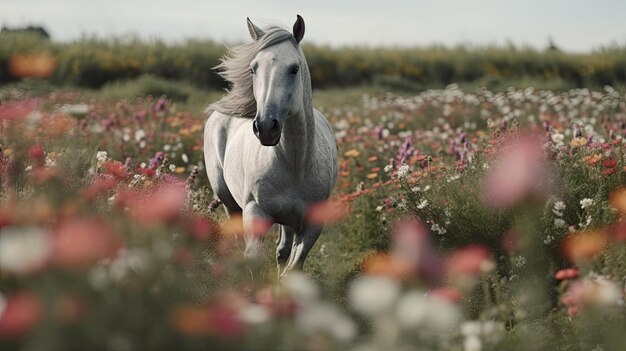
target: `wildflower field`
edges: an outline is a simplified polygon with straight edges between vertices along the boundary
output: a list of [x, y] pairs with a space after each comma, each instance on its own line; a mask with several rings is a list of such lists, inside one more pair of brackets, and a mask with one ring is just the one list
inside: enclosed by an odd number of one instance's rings
[[266, 238], [268, 260], [259, 283], [252, 285], [244, 257], [241, 218], [226, 218], [221, 207], [210, 213], [211, 194], [202, 160], [203, 110], [159, 96], [115, 98], [67, 89], [38, 93], [17, 86], [0, 88], [0, 350], [419, 350], [623, 350], [626, 343], [626, 308], [624, 304], [626, 273], [626, 163], [623, 146], [626, 135], [626, 95], [609, 87], [601, 91], [489, 90], [463, 91], [453, 84], [442, 90], [429, 90], [413, 95], [373, 92], [316, 92], [315, 103], [333, 125], [340, 153], [340, 171], [333, 198], [310, 209], [309, 217], [328, 225], [309, 256], [303, 272], [293, 272], [278, 282], [274, 258], [275, 229]]

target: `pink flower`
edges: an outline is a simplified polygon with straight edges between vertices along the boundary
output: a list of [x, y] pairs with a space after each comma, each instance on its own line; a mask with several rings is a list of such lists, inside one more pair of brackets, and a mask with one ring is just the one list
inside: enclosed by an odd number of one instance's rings
[[490, 207], [501, 208], [510, 207], [529, 195], [535, 195], [541, 197], [545, 196], [547, 185], [546, 179], [548, 175], [542, 149], [543, 141], [537, 137], [528, 135], [516, 137], [505, 144], [495, 164], [490, 170], [486, 177], [483, 189], [483, 199]]
[[580, 274], [579, 270], [575, 268], [567, 268], [569, 269], [564, 269], [560, 270], [555, 273], [555, 279], [560, 280], [566, 280], [573, 279], [577, 278]]
[[172, 183], [159, 184], [152, 187], [141, 192], [137, 191], [129, 191], [119, 200], [128, 207], [133, 218], [137, 220], [140, 224], [150, 225], [170, 222], [178, 218], [186, 201], [186, 193], [185, 184], [181, 182], [170, 182]]
[[456, 250], [449, 255], [446, 261], [446, 269], [449, 276], [461, 276], [476, 277], [480, 275], [491, 268], [491, 254], [488, 248], [482, 245], [472, 245]]
[[394, 243], [392, 251], [392, 258], [394, 261], [401, 262], [398, 266], [405, 267], [410, 270], [408, 273], [415, 274], [416, 273], [422, 278], [430, 282], [435, 283], [439, 281], [442, 277], [443, 269], [441, 261], [437, 254], [428, 230], [422, 223], [411, 219], [407, 219], [401, 221], [396, 224], [393, 230], [393, 234]]
[[310, 224], [322, 226], [339, 221], [347, 215], [349, 211], [348, 204], [334, 200], [325, 200], [312, 204], [307, 210], [306, 215], [306, 219]]
[[104, 258], [111, 257], [115, 255], [120, 247], [120, 241], [112, 232], [107, 223], [102, 220], [93, 218], [72, 218], [62, 222], [57, 226], [53, 232], [53, 245], [52, 262], [70, 269], [80, 268], [84, 268], [89, 266]]

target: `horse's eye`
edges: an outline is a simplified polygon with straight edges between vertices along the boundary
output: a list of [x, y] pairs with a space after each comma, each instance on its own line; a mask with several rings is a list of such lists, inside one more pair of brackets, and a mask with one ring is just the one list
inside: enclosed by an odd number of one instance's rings
[[291, 67], [290, 72], [293, 75], [297, 74], [299, 70], [299, 66], [297, 65], [295, 65]]

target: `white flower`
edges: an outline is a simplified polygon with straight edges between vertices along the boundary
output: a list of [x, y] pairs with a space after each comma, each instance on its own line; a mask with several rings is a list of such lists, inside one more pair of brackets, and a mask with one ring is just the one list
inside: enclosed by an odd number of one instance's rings
[[481, 323], [478, 321], [467, 321], [461, 324], [460, 331], [463, 336], [478, 335], [481, 333]]
[[417, 206], [418, 209], [422, 209], [426, 207], [428, 203], [429, 202], [425, 199], [423, 199]]
[[480, 339], [477, 335], [471, 335], [465, 338], [464, 337], [463, 346], [463, 350], [466, 351], [481, 351], [482, 349], [482, 343]]
[[316, 300], [319, 295], [319, 290], [318, 286], [313, 283], [308, 277], [301, 272], [294, 271], [290, 271], [282, 278], [281, 282], [287, 289], [291, 293], [293, 297], [297, 299], [301, 302], [310, 302]]
[[172, 173], [173, 172], [176, 170], [176, 166], [174, 164], [170, 164], [169, 169]]
[[138, 142], [143, 139], [145, 138], [146, 134], [144, 130], [143, 129], [139, 129], [135, 131], [135, 141]]
[[584, 198], [584, 199], [580, 201], [580, 205], [582, 209], [584, 209], [588, 208], [592, 206], [594, 202], [592, 199], [588, 198]]
[[380, 206], [377, 206], [375, 210], [379, 212], [383, 210], [383, 206], [379, 205]]
[[425, 192], [429, 190], [430, 190], [431, 186], [430, 185], [426, 185], [423, 190], [423, 192]]
[[410, 169], [409, 165], [405, 164], [402, 164], [398, 169], [396, 175], [401, 179], [405, 178], [408, 176]]
[[106, 151], [98, 151], [96, 155], [96, 159], [99, 166], [100, 165], [108, 160], [108, 155]]
[[183, 162], [188, 163], [189, 161], [189, 160], [188, 156], [184, 153], [181, 156], [181, 157], [183, 161]]
[[32, 165], [30, 165], [25, 168], [25, 172], [29, 172], [32, 171], [33, 168]]
[[384, 172], [388, 172], [387, 173], [391, 171], [393, 168], [393, 166], [389, 164], [384, 167]]
[[551, 137], [552, 141], [556, 144], [559, 145], [563, 144], [564, 136], [563, 134], [559, 133], [553, 133]]
[[398, 295], [400, 290], [399, 284], [395, 281], [387, 278], [379, 277], [362, 276], [352, 281], [349, 291], [349, 298], [352, 305], [356, 311], [366, 315], [375, 315], [390, 309]]
[[238, 314], [239, 319], [248, 324], [261, 324], [269, 320], [271, 316], [269, 311], [268, 311], [267, 307], [259, 304], [252, 303], [247, 305], [240, 310]]
[[552, 212], [556, 215], [560, 217], [563, 216], [563, 212], [566, 208], [566, 206], [564, 202], [562, 201], [558, 201], [554, 203]]
[[456, 325], [460, 317], [460, 313], [456, 305], [435, 296], [427, 295], [420, 291], [414, 290], [408, 292], [400, 298], [397, 305], [396, 312], [396, 316], [401, 326], [405, 328], [418, 328], [427, 330], [436, 333], [449, 333], [452, 328]]
[[431, 231], [435, 232], [441, 235], [445, 234], [447, 231], [446, 229], [442, 227], [438, 224], [437, 223], [433, 223], [431, 226]]
[[421, 188], [416, 186], [417, 187], [414, 187], [410, 190], [415, 193], [422, 191], [421, 190]]
[[51, 239], [48, 233], [42, 229], [37, 227], [23, 227], [11, 226], [3, 228], [0, 232], [0, 270], [13, 273], [20, 274], [27, 273], [40, 267], [43, 266], [51, 253], [52, 247]]
[[326, 302], [321, 302], [306, 307], [297, 315], [297, 323], [302, 332], [310, 334], [314, 334], [321, 330], [331, 335], [336, 339], [346, 342], [351, 340], [356, 336], [357, 330], [356, 326], [353, 321], [340, 311], [336, 306]]
[[544, 244], [548, 245], [549, 244], [554, 240], [554, 237], [550, 235], [548, 235], [544, 240]]
[[526, 260], [524, 256], [523, 256], [520, 255], [513, 258], [513, 262], [516, 267], [521, 268], [526, 264]]
[[554, 226], [557, 228], [562, 228], [566, 226], [566, 222], [562, 219], [561, 218], [557, 218], [555, 219], [554, 220]]

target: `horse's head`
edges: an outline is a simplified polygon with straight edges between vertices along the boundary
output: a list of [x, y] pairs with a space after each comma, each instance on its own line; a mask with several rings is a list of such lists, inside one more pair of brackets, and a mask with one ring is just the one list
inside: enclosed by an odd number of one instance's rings
[[[283, 126], [287, 118], [295, 115], [302, 110], [303, 96], [303, 84], [300, 70], [303, 65], [302, 60], [304, 59], [298, 45], [303, 38], [305, 25], [303, 19], [298, 15], [293, 28], [293, 40], [285, 40], [260, 50], [250, 64], [250, 71], [252, 75], [254, 97], [257, 105], [256, 114], [253, 123], [253, 132], [262, 144], [266, 146], [275, 146], [280, 140]], [[248, 28], [253, 39], [259, 40], [266, 34], [248, 19]]]

